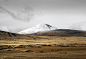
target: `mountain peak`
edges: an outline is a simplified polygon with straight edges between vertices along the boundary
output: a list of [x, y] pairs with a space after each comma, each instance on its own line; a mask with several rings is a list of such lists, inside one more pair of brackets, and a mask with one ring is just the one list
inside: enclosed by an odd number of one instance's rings
[[51, 26], [51, 25], [43, 23], [41, 23], [37, 25], [35, 26]]
[[53, 27], [51, 25], [42, 23], [37, 25], [36, 24], [36, 28], [45, 29], [52, 29]]
[[25, 30], [18, 32], [20, 34], [30, 34], [38, 32], [48, 31], [58, 29], [48, 24], [41, 23], [41, 24], [36, 25], [35, 27], [29, 28]]

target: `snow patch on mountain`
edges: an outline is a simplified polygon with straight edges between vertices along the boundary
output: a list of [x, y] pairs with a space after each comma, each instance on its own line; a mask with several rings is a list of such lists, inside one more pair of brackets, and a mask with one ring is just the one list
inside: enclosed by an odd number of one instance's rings
[[17, 33], [21, 34], [30, 34], [38, 32], [48, 31], [57, 29], [57, 28], [50, 26], [52, 25], [45, 24], [41, 23], [43, 24], [39, 24], [34, 27], [30, 28], [27, 29], [19, 32]]

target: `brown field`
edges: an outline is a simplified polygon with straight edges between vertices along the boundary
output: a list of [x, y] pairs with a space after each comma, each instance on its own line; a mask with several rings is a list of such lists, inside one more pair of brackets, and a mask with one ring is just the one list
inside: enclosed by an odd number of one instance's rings
[[81, 58], [86, 59], [86, 37], [79, 37], [73, 36], [69, 37], [65, 37], [49, 36], [38, 36], [30, 35], [24, 36], [21, 35], [16, 37], [15, 36], [11, 37], [8, 36], [0, 37], [0, 59], [83, 59]]

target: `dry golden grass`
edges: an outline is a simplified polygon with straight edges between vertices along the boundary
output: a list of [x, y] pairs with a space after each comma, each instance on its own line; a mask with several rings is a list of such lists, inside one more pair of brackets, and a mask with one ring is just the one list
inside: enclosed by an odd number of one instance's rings
[[2, 50], [0, 50], [0, 55], [1, 57], [0, 58], [5, 59], [14, 59], [12, 58], [17, 59], [23, 59], [21, 58], [25, 59], [29, 59], [27, 58], [34, 59], [42, 59], [40, 58], [47, 59], [56, 59], [54, 58], [59, 59], [57, 58], [66, 59], [64, 58], [71, 59], [69, 58], [75, 59], [76, 58], [77, 59], [82, 58], [80, 59], [85, 58], [86, 58], [86, 47], [65, 47], [57, 46], [43, 45], [23, 45], [15, 46], [11, 45], [9, 46], [1, 46], [0, 49], [2, 48]]
[[73, 37], [75, 36], [71, 37], [63, 37], [49, 36], [37, 36], [37, 39], [35, 36], [31, 37], [33, 36], [29, 37], [24, 37], [20, 38], [19, 36], [19, 38], [13, 37], [11, 40], [11, 37], [9, 41], [9, 37], [5, 40], [0, 40], [0, 45], [30, 45], [43, 44], [47, 44], [45, 45], [53, 44], [51, 45], [55, 44], [60, 45], [75, 44], [86, 44], [86, 37]]
[[27, 35], [13, 34], [9, 33], [5, 32], [7, 33], [2, 34], [4, 33], [0, 33], [1, 34], [0, 37], [0, 59], [71, 59], [69, 58], [74, 59], [80, 59], [78, 58], [83, 59], [81, 58], [85, 59], [86, 57], [86, 37], [78, 37], [80, 36], [76, 37], [76, 36], [65, 37], [49, 36], [39, 36], [31, 35]]

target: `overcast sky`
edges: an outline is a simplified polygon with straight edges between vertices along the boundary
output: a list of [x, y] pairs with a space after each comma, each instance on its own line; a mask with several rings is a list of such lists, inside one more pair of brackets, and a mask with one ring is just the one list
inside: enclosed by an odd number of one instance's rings
[[14, 27], [14, 29], [18, 28], [20, 29], [32, 27], [40, 23], [46, 23], [58, 28], [70, 28], [84, 30], [82, 29], [86, 30], [85, 26], [86, 26], [85, 22], [86, 24], [86, 0], [0, 0], [0, 27], [6, 26], [7, 27], [13, 29]]

